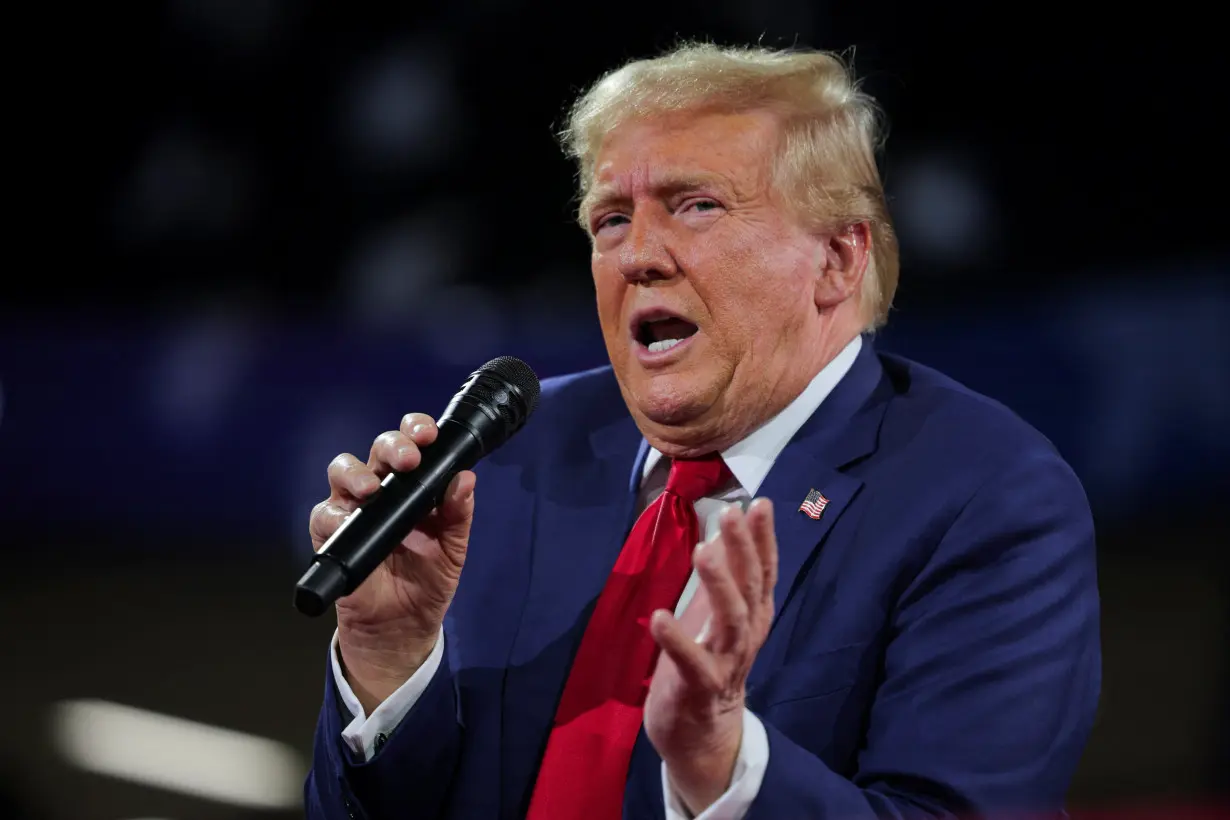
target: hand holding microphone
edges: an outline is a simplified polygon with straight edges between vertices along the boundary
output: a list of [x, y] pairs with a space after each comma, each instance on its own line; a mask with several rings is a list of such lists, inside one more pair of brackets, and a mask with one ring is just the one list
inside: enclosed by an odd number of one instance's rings
[[474, 513], [475, 474], [469, 469], [522, 427], [538, 401], [539, 381], [527, 365], [510, 357], [500, 357], [474, 372], [436, 423], [429, 415], [413, 413], [404, 417], [399, 429], [377, 436], [366, 464], [351, 454], [341, 454], [328, 466], [330, 496], [314, 508], [309, 525], [316, 558], [296, 586], [295, 606], [307, 615], [319, 615], [336, 601], [340, 644], [348, 678], [368, 713], [421, 666], [431, 652], [462, 572]]

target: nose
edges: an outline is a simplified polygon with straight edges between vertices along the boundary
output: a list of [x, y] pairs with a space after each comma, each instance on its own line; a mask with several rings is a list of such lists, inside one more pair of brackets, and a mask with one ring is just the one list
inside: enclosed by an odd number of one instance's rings
[[679, 268], [667, 242], [667, 232], [649, 215], [639, 212], [633, 215], [628, 233], [619, 247], [618, 265], [620, 274], [629, 282], [641, 284], [672, 278], [678, 275]]

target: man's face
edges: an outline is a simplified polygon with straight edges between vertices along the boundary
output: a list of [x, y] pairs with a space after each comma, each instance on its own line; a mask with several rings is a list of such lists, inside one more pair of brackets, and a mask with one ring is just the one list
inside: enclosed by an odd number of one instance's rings
[[626, 124], [607, 136], [597, 158], [591, 195], [587, 199], [587, 223], [593, 238], [592, 266], [599, 317], [610, 359], [626, 401], [641, 430], [655, 447], [675, 457], [725, 449], [788, 405], [823, 364], [822, 323], [816, 300], [817, 271], [825, 257], [825, 241], [805, 232], [771, 186], [771, 167], [778, 126], [771, 113], [683, 113]]

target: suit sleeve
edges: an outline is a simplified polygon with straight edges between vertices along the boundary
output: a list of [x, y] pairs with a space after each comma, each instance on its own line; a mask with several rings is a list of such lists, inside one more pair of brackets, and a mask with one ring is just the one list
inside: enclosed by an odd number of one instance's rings
[[1042, 816], [1058, 812], [1092, 725], [1100, 688], [1099, 610], [1092, 520], [1083, 490], [1066, 464], [1050, 451], [1033, 453], [985, 483], [967, 502], [927, 562], [896, 602], [880, 685], [869, 713], [865, 744], [854, 772], [843, 778], [766, 721], [770, 752], [763, 785], [748, 817], [861, 818]]
[[427, 660], [411, 677], [389, 696], [369, 715], [365, 714], [362, 705], [346, 680], [342, 668], [338, 638], [336, 631], [332, 644], [331, 658], [333, 683], [337, 689], [340, 701], [353, 720], [342, 730], [342, 739], [359, 760], [370, 760], [414, 706], [435, 675], [443, 659], [444, 635], [442, 630]]
[[442, 816], [460, 751], [461, 732], [454, 678], [445, 652], [429, 683], [372, 756], [352, 748], [346, 741], [346, 730], [353, 717], [336, 683], [331, 650], [325, 697], [315, 733], [313, 764], [305, 785], [305, 814], [311, 820], [410, 820]]

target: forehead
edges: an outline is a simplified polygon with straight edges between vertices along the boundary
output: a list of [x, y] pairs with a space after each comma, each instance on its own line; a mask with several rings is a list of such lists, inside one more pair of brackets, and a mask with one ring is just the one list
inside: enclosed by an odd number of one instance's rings
[[770, 167], [778, 128], [777, 120], [767, 111], [713, 112], [661, 115], [620, 125], [606, 136], [597, 155], [590, 200], [631, 196], [663, 187], [724, 181], [739, 188], [751, 186], [765, 177]]

